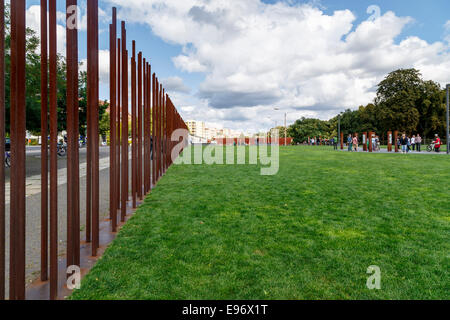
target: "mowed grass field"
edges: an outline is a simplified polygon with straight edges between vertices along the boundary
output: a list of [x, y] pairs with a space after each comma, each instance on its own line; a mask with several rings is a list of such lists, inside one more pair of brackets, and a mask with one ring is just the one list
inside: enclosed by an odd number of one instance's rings
[[[333, 152], [332, 148], [308, 147], [280, 147], [280, 172], [273, 176], [261, 176], [258, 165], [176, 165], [171, 168], [135, 215], [123, 229], [91, 272], [83, 279], [81, 289], [72, 294], [74, 299], [450, 299], [450, 158], [442, 155], [415, 155]], [[370, 290], [366, 287], [367, 269], [371, 264], [381, 268], [381, 290]]]

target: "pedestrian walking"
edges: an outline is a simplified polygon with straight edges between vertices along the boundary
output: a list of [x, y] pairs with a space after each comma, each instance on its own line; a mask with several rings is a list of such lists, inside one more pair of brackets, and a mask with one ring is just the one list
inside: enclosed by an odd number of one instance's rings
[[347, 140], [348, 146], [348, 151], [351, 152], [352, 150], [352, 142], [353, 140], [351, 135], [350, 133]]
[[416, 137], [414, 134], [411, 139], [411, 143], [412, 151], [415, 151], [416, 141]]
[[354, 151], [357, 152], [358, 152], [358, 138], [355, 136], [353, 139], [352, 143]]
[[402, 136], [399, 141], [400, 144], [402, 149], [402, 153], [405, 154], [407, 153], [408, 143], [408, 139], [406, 135], [407, 134], [402, 134]]

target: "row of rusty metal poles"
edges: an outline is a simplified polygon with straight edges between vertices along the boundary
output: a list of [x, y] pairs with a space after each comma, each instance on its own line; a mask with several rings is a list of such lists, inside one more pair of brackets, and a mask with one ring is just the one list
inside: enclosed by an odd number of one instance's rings
[[[136, 207], [138, 198], [142, 200], [151, 190], [172, 163], [171, 151], [175, 144], [168, 139], [175, 128], [185, 128], [185, 125], [146, 59], [140, 53], [136, 56], [136, 44], [133, 40], [133, 49], [131, 59], [131, 78], [132, 184], [132, 207]], [[41, 115], [42, 137], [41, 188], [41, 281], [47, 281], [50, 277], [50, 299], [58, 298], [58, 224], [57, 133], [57, 13], [56, 0], [41, 0]], [[10, 268], [9, 293], [12, 300], [25, 299], [25, 136], [26, 129], [25, 89], [25, 0], [11, 1], [11, 155]], [[128, 57], [125, 22], [121, 24], [121, 39], [117, 39], [117, 11], [113, 7], [113, 20], [110, 26], [110, 98], [111, 102], [110, 119], [110, 216], [113, 232], [117, 231], [118, 210], [121, 210], [121, 222], [125, 221], [129, 197], [128, 144]], [[80, 266], [80, 186], [78, 141], [79, 129], [78, 82], [77, 0], [66, 0], [67, 78], [68, 187], [67, 194], [67, 266], [75, 265]], [[92, 256], [96, 256], [100, 245], [99, 228], [99, 106], [99, 77], [98, 0], [88, 1], [87, 90], [88, 109], [87, 124], [88, 151], [87, 155], [86, 242], [91, 242]], [[5, 36], [4, 1], [0, 2], [0, 56], [0, 152], [5, 152], [5, 119], [4, 74]], [[5, 299], [5, 169], [0, 165], [0, 300]], [[48, 170], [48, 127], [50, 132], [50, 170]], [[48, 176], [50, 172], [50, 192], [48, 192]]]

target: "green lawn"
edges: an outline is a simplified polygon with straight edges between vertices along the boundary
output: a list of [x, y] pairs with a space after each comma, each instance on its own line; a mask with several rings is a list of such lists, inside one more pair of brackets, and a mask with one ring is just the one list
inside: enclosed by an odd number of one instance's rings
[[[259, 165], [189, 165], [173, 166], [134, 216], [123, 229], [93, 270], [83, 280], [81, 289], [74, 293], [71, 299], [450, 299], [450, 189], [450, 158], [442, 155], [415, 155], [333, 152], [331, 148], [302, 147], [281, 147], [280, 172], [274, 176], [261, 176]], [[367, 269], [372, 264], [382, 268], [381, 290], [370, 290], [366, 288]]]

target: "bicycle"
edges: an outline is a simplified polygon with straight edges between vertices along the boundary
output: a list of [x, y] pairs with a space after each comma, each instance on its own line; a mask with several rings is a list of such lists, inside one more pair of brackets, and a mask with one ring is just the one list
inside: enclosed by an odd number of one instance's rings
[[432, 143], [431, 144], [427, 146], [427, 150], [428, 152], [432, 152], [435, 151], [435, 145], [436, 144]]
[[67, 148], [66, 144], [58, 144], [57, 148], [57, 152], [58, 156], [62, 157], [66, 156], [67, 152]]
[[5, 152], [5, 166], [6, 168], [10, 168], [11, 166], [11, 156], [9, 152]]

